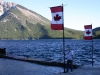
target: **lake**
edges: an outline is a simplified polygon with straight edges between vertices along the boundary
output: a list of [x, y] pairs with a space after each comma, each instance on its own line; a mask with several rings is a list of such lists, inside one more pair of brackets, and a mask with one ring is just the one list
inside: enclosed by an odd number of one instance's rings
[[[64, 52], [63, 47], [63, 40], [61, 39], [40, 39], [38, 40], [0, 40], [0, 48], [6, 48], [7, 54], [13, 55], [21, 57], [25, 57], [32, 58], [41, 59], [47, 61], [52, 61], [61, 62], [65, 61], [63, 59], [64, 57], [63, 50]], [[71, 48], [74, 52], [74, 63], [82, 64], [87, 65], [91, 64], [89, 65], [91, 65], [92, 57], [92, 41], [81, 40], [65, 39], [65, 46], [64, 44], [65, 50], [65, 54], [67, 50], [67, 46], [70, 46]], [[97, 40], [93, 40], [93, 56], [94, 64], [99, 65], [100, 65], [100, 39], [95, 39]]]

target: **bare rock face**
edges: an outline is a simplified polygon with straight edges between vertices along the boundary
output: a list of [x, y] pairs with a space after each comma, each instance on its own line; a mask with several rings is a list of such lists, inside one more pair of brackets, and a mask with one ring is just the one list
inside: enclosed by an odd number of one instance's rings
[[3, 13], [4, 15], [4, 11], [5, 12], [11, 9], [11, 8], [15, 8], [17, 4], [13, 2], [7, 2], [3, 0], [0, 0], [0, 17]]
[[3, 8], [0, 4], [0, 16], [4, 13]]

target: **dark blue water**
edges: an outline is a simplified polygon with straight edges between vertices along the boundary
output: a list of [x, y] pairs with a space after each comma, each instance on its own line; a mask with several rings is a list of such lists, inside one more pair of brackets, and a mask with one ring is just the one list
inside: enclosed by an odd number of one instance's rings
[[[0, 40], [0, 48], [6, 48], [7, 52], [7, 54], [18, 56], [23, 57], [33, 58], [42, 59], [46, 61], [50, 61], [63, 62], [63, 56], [64, 58], [63, 49], [63, 40], [61, 39], [44, 39], [40, 40]], [[70, 40], [66, 39], [65, 42], [64, 49], [65, 47], [65, 52], [67, 51], [67, 47], [69, 44], [71, 48], [74, 52], [74, 61], [75, 63], [79, 63], [86, 64], [91, 63], [92, 53], [92, 41], [80, 40]], [[93, 57], [95, 62], [93, 63], [98, 64], [100, 64], [100, 40], [93, 40], [93, 50], [94, 54]]]

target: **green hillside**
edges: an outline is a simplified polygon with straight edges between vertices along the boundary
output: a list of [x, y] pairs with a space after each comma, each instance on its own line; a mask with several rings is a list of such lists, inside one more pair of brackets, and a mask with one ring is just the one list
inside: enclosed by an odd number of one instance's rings
[[[63, 32], [61, 29], [60, 31], [56, 30], [52, 30], [50, 26], [50, 21], [44, 17], [33, 11], [29, 10], [26, 8], [20, 5], [17, 5], [17, 7], [10, 10], [6, 12], [0, 17], [0, 39], [43, 39], [58, 38], [62, 38], [63, 36]], [[67, 28], [64, 29], [65, 38], [72, 39], [83, 39], [83, 31], [75, 30]], [[25, 13], [28, 12], [30, 13]]]
[[95, 27], [97, 28], [93, 29], [93, 35], [95, 36], [92, 36], [96, 39], [100, 39], [100, 27]]

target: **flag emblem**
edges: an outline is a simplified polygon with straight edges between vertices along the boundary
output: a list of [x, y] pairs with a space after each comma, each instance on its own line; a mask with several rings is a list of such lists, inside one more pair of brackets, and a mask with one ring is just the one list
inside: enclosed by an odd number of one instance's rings
[[92, 32], [88, 30], [86, 31], [87, 35], [88, 35]]
[[57, 21], [59, 21], [61, 18], [62, 17], [58, 15], [60, 14], [56, 14], [56, 16], [54, 16], [54, 20]]

